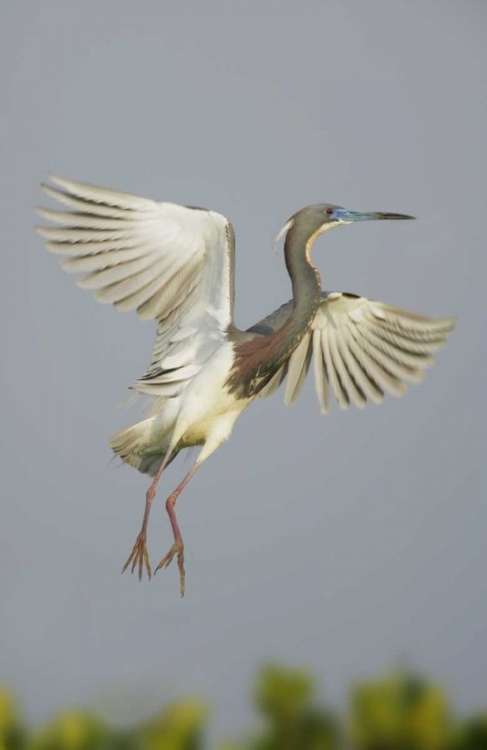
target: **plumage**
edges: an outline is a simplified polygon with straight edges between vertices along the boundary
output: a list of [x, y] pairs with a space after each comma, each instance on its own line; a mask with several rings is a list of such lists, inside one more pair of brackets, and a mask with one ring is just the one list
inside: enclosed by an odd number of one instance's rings
[[119, 311], [135, 311], [141, 319], [157, 321], [152, 358], [146, 371], [131, 387], [155, 398], [151, 416], [118, 432], [109, 443], [121, 460], [154, 478], [148, 491], [143, 526], [126, 565], [152, 575], [145, 541], [148, 519], [160, 475], [181, 450], [198, 444], [202, 448], [195, 464], [166, 502], [175, 542], [156, 570], [167, 566], [176, 555], [184, 594], [184, 548], [174, 509], [176, 498], [197, 469], [230, 434], [237, 417], [253, 400], [270, 396], [285, 382], [284, 397], [287, 406], [295, 403], [311, 366], [321, 412], [329, 412], [333, 397], [342, 409], [352, 405], [363, 409], [369, 401], [380, 404], [386, 393], [402, 397], [409, 383], [418, 383], [455, 326], [455, 319], [422, 316], [352, 294], [322, 291], [320, 275], [309, 257], [316, 238], [331, 227], [367, 219], [410, 219], [400, 214], [359, 213], [328, 204], [315, 204], [295, 213], [278, 236], [285, 236], [284, 254], [293, 289], [293, 299], [244, 332], [236, 328], [233, 318], [235, 237], [232, 225], [224, 216], [212, 211], [153, 200], [52, 176], [50, 185], [41, 186], [46, 195], [67, 207], [66, 211], [38, 208], [39, 216], [55, 224], [36, 228], [49, 251], [61, 256], [61, 268], [71, 273], [80, 273], [76, 285], [92, 291], [98, 301], [115, 306]]

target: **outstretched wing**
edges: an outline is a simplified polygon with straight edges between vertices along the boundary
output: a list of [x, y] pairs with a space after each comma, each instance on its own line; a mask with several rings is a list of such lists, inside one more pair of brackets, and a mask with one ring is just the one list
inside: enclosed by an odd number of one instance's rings
[[37, 208], [38, 214], [62, 227], [37, 227], [37, 232], [47, 239], [46, 249], [62, 256], [61, 265], [65, 271], [84, 273], [77, 281], [78, 286], [92, 290], [96, 299], [104, 303], [111, 303], [121, 311], [136, 311], [140, 319], [157, 319], [157, 333], [151, 363], [145, 375], [133, 385], [137, 390], [159, 396], [175, 395], [197, 373], [221, 341], [233, 319], [234, 289], [234, 236], [232, 227], [225, 217], [215, 212], [152, 200], [51, 176], [50, 180], [56, 187], [41, 185], [44, 192], [70, 209], [65, 211]]
[[[352, 404], [362, 409], [369, 400], [380, 404], [387, 392], [399, 398], [406, 390], [406, 383], [419, 383], [424, 377], [424, 369], [433, 363], [435, 353], [445, 344], [448, 334], [455, 329], [455, 318], [434, 318], [415, 314], [386, 304], [350, 294], [323, 292], [323, 299], [311, 327], [288, 361], [258, 395], [268, 397], [286, 380], [285, 401], [287, 405], [293, 404], [300, 392], [312, 360], [316, 390], [322, 413], [328, 412], [331, 407], [330, 391], [342, 409]], [[293, 303], [290, 301], [248, 330], [254, 333], [268, 335], [283, 325], [291, 313]]]

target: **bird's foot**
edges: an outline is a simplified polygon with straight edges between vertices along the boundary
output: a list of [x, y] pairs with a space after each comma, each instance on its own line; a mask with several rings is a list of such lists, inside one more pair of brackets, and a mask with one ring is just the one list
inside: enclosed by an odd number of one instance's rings
[[184, 556], [184, 545], [182, 540], [175, 542], [167, 554], [163, 558], [155, 570], [155, 573], [162, 568], [167, 568], [170, 564], [175, 555], [177, 555], [177, 561], [180, 577], [180, 593], [183, 598], [185, 591], [185, 579]]
[[132, 564], [131, 570], [132, 574], [137, 566], [139, 582], [142, 578], [144, 566], [150, 581], [151, 575], [151, 568], [146, 543], [146, 534], [142, 531], [138, 536], [132, 551], [123, 568], [122, 573]]

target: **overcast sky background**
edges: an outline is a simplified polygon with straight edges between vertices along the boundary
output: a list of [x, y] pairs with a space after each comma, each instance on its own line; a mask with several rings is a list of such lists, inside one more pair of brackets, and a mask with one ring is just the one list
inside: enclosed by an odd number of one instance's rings
[[[352, 678], [367, 676], [402, 662], [444, 680], [463, 710], [485, 707], [487, 696], [487, 543], [487, 508], [481, 460], [485, 461], [485, 369], [487, 6], [479, 0], [241, 2], [3, 1], [0, 7], [0, 109], [2, 268], [0, 276], [1, 344], [0, 676], [17, 691], [30, 717], [40, 719], [71, 702], [103, 702], [113, 716], [137, 714], [180, 692], [199, 691], [215, 703], [217, 735], [238, 730], [248, 717], [247, 695], [255, 668], [265, 658], [312, 667], [321, 677], [329, 700], [341, 701]], [[237, 232], [236, 323], [246, 328], [291, 296], [282, 255], [273, 253], [273, 238], [292, 213], [309, 202], [333, 202], [355, 209], [403, 212], [419, 217], [417, 222], [360, 224], [319, 239], [314, 252], [326, 289], [356, 292], [430, 315], [459, 315], [459, 327], [421, 387], [412, 387], [404, 399], [321, 417], [311, 382], [294, 409], [285, 408], [281, 393], [246, 410], [231, 438], [207, 463], [179, 500], [179, 517], [186, 544], [187, 596], [181, 601], [175, 566], [145, 583], [119, 573], [139, 530], [148, 480], [131, 469], [110, 464], [109, 435], [139, 417], [137, 409], [116, 409], [150, 359], [154, 326], [100, 305], [62, 273], [33, 231], [35, 204], [44, 202], [37, 187], [46, 171], [158, 199], [211, 207], [230, 218]], [[163, 501], [191, 464], [179, 457], [161, 483], [149, 530], [149, 551], [154, 566], [172, 543]]]

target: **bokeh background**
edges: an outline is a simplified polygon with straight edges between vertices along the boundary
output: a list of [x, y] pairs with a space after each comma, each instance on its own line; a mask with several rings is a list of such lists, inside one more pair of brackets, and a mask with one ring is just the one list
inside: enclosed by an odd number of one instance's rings
[[[16, 690], [30, 719], [41, 720], [62, 705], [96, 703], [117, 720], [135, 720], [181, 692], [202, 692], [216, 706], [215, 735], [231, 734], [248, 720], [246, 694], [257, 664], [268, 658], [308, 666], [324, 678], [330, 703], [339, 706], [349, 681], [397, 665], [423, 669], [448, 685], [459, 709], [474, 712], [487, 698], [486, 502], [482, 462], [485, 458], [485, 271], [487, 6], [477, 0], [406, 0], [263, 2], [84, 0], [80, 2], [3, 0], [0, 7], [0, 109], [2, 268], [0, 276], [1, 338], [0, 676]], [[237, 232], [236, 323], [245, 328], [289, 298], [291, 291], [281, 255], [273, 253], [273, 239], [292, 212], [309, 203], [328, 201], [359, 210], [398, 211], [418, 216], [418, 222], [351, 226], [319, 239], [314, 252], [326, 289], [356, 292], [427, 314], [459, 315], [459, 328], [422, 385], [401, 400], [321, 417], [311, 383], [294, 409], [285, 408], [281, 393], [250, 408], [239, 420], [231, 440], [212, 457], [179, 500], [179, 516], [186, 544], [187, 596], [180, 601], [177, 571], [171, 568], [148, 583], [120, 573], [139, 528], [148, 478], [110, 462], [109, 435], [139, 417], [137, 408], [116, 410], [150, 359], [154, 327], [97, 304], [63, 275], [34, 232], [34, 206], [43, 201], [37, 186], [46, 171], [158, 199], [214, 208], [230, 218]], [[190, 463], [180, 457], [168, 470], [152, 515], [148, 548], [155, 564], [172, 542], [163, 501]]]

